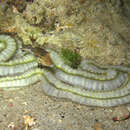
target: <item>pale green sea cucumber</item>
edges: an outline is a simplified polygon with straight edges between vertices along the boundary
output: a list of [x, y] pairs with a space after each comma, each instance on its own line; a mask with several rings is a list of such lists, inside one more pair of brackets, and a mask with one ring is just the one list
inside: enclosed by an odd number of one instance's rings
[[4, 89], [11, 88], [9, 89], [20, 88], [26, 86], [28, 86], [35, 83], [40, 80], [39, 78], [39, 74], [41, 74], [40, 69], [38, 69], [38, 64], [36, 58], [31, 54], [23, 52], [19, 49], [21, 49], [20, 46], [21, 46], [19, 41], [12, 38], [12, 37], [2, 34], [4, 35], [0, 35], [0, 88]]
[[[120, 105], [122, 104], [129, 103], [130, 101], [130, 74], [129, 72], [130, 68], [121, 66], [102, 66], [101, 68], [95, 64], [95, 68], [91, 66], [94, 64], [86, 64], [86, 67], [87, 68], [82, 68], [82, 64], [79, 68], [75, 69], [74, 69], [65, 64], [64, 62], [58, 53], [54, 51], [50, 50], [50, 55], [53, 62], [55, 66], [55, 69], [51, 70], [47, 69], [43, 69], [45, 78], [43, 83], [44, 85], [44, 81], [47, 87], [43, 87], [44, 91], [49, 95], [57, 97], [66, 98], [70, 99], [73, 101], [83, 104], [93, 106], [107, 107]], [[87, 67], [88, 66], [90, 65], [90, 67]]]
[[0, 88], [8, 90], [13, 89], [20, 88], [31, 85], [40, 81], [42, 82], [43, 89], [46, 94], [60, 98], [66, 98], [78, 103], [87, 105], [92, 106], [109, 107], [129, 103], [130, 101], [130, 68], [122, 66], [100, 66], [93, 61], [89, 60], [83, 60], [77, 69], [74, 69], [64, 63], [64, 62], [60, 55], [56, 52], [52, 50], [48, 50], [50, 54], [50, 57], [54, 65], [53, 67], [48, 67], [38, 68], [37, 60], [35, 56], [27, 52], [27, 53], [22, 52], [20, 46], [20, 42], [7, 35], [0, 35]]

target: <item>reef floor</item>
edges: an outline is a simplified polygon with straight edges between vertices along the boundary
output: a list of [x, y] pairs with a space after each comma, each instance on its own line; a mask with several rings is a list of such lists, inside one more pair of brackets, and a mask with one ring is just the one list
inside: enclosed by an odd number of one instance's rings
[[[41, 83], [38, 83], [38, 84], [18, 90], [10, 91], [0, 91], [0, 105], [0, 118], [0, 129], [3, 130], [129, 130], [130, 128], [130, 120], [129, 116], [130, 110], [130, 104], [125, 105], [111, 108], [107, 108], [91, 107], [77, 104], [70, 101], [64, 99], [60, 99], [52, 98], [44, 94]], [[116, 121], [119, 119], [121, 121]]]

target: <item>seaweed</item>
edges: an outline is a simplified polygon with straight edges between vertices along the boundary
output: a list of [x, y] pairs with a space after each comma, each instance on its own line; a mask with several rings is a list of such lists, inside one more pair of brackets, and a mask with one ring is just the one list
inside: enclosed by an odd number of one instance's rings
[[78, 53], [71, 50], [72, 49], [62, 48], [61, 51], [61, 56], [65, 64], [69, 65], [71, 67], [76, 69], [80, 63], [81, 61], [81, 57]]

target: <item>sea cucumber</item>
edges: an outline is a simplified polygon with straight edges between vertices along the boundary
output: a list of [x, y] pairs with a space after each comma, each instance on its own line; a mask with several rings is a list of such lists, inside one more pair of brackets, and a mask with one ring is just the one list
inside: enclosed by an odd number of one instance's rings
[[39, 75], [41, 75], [40, 69], [38, 69], [38, 65], [36, 57], [31, 54], [30, 54], [27, 52], [23, 52], [19, 49], [21, 49], [21, 45], [20, 41], [13, 38], [11, 36], [2, 34], [1, 36], [0, 34], [0, 88], [8, 90], [9, 89], [20, 88], [26, 86], [28, 86], [35, 83], [36, 82], [40, 80]]
[[66, 98], [78, 103], [87, 105], [92, 106], [109, 107], [129, 103], [130, 101], [130, 68], [123, 66], [100, 66], [93, 61], [87, 59], [82, 61], [78, 68], [75, 69], [67, 65], [61, 57], [61, 55], [55, 51], [48, 49], [46, 50], [48, 51], [54, 67], [45, 67], [44, 64], [42, 68], [38, 68], [38, 64], [37, 59], [34, 55], [27, 52], [23, 52], [21, 49], [21, 43], [17, 40], [8, 35], [0, 35], [0, 88], [7, 90], [13, 89], [20, 88], [31, 85], [40, 81], [42, 82], [43, 89], [46, 94], [52, 96], [60, 98]]
[[[66, 65], [58, 53], [52, 50], [49, 50], [50, 54], [50, 56], [55, 66], [53, 69], [43, 68], [43, 73], [44, 77], [43, 82], [43, 88], [46, 93], [51, 96], [54, 96], [60, 98], [66, 98], [78, 103], [87, 105], [92, 106], [108, 107], [115, 106], [123, 104], [128, 103], [130, 102], [130, 75], [129, 71], [127, 72], [126, 70], [130, 70], [128, 69], [130, 68], [121, 66], [121, 70], [118, 66], [108, 66], [103, 68], [99, 68], [99, 67], [90, 63], [90, 66], [93, 65], [93, 67], [90, 71], [90, 67], [86, 68], [82, 69], [81, 65], [79, 68], [75, 69], [71, 68], [70, 66]], [[94, 72], [93, 68], [98, 68]], [[109, 74], [107, 76], [107, 73], [111, 73]]]

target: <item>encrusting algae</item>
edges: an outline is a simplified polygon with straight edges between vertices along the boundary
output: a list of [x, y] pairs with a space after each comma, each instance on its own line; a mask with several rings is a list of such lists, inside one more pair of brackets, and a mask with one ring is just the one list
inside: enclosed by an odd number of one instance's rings
[[[12, 23], [11, 20], [9, 26], [5, 21], [4, 26], [1, 22], [1, 31], [6, 32], [12, 32], [17, 34], [22, 39], [24, 44], [29, 46], [29, 44], [33, 46], [37, 44], [44, 46], [45, 44], [52, 45], [60, 47], [68, 47], [73, 50], [78, 49], [81, 56], [90, 58], [95, 59], [102, 64], [116, 64], [129, 63], [129, 57], [128, 55], [129, 53], [127, 40], [124, 40], [124, 35], [123, 31], [127, 30], [127, 26], [123, 24], [121, 18], [116, 14], [118, 18], [119, 23], [122, 23], [122, 24], [123, 30], [114, 30], [114, 28], [111, 29], [107, 24], [110, 24], [109, 19], [108, 11], [105, 9], [104, 4], [109, 4], [105, 2], [94, 1], [94, 3], [88, 0], [83, 2], [79, 1], [72, 2], [72, 0], [69, 1], [67, 0], [48, 1], [44, 0], [36, 0], [32, 2], [25, 2], [25, 9], [20, 9], [16, 4], [10, 8], [10, 6], [8, 7], [11, 11], [13, 17], [11, 18], [13, 21]], [[104, 23], [104, 19], [97, 19], [95, 15], [100, 15], [104, 9], [106, 14], [104, 17], [108, 23]], [[122, 36], [121, 36], [119, 32], [122, 32]], [[112, 22], [113, 26], [116, 23]], [[40, 8], [37, 8], [39, 4]], [[114, 15], [112, 19], [114, 20]], [[125, 58], [127, 54], [127, 59]], [[8, 14], [6, 10], [6, 14]], [[105, 17], [108, 16], [108, 18]]]

